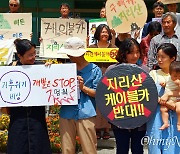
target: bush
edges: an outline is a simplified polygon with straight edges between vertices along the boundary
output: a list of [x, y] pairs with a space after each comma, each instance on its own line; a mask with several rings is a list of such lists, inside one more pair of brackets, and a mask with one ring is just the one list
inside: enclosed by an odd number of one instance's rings
[[7, 130], [9, 125], [10, 120], [9, 115], [3, 114], [0, 116], [0, 152], [6, 152], [7, 146], [8, 132]]

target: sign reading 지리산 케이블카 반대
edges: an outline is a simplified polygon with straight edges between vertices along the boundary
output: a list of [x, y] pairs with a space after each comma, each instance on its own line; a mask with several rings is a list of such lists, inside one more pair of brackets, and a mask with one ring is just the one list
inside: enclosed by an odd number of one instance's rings
[[144, 71], [136, 65], [126, 64], [119, 64], [107, 72], [106, 72], [99, 83], [96, 90], [96, 97], [95, 97], [98, 108], [102, 114], [109, 122], [118, 127], [124, 129], [131, 129], [139, 127], [146, 123], [151, 117], [154, 113], [156, 109], [158, 98], [157, 90], [155, 84], [153, 80], [149, 75], [149, 74]]
[[[77, 81], [76, 64], [54, 64], [50, 66], [50, 68], [43, 65], [33, 65], [11, 66], [4, 66], [0, 67], [0, 107], [26, 106], [34, 106], [57, 105], [74, 105], [78, 104], [77, 91]], [[67, 71], [69, 73], [63, 73]]]

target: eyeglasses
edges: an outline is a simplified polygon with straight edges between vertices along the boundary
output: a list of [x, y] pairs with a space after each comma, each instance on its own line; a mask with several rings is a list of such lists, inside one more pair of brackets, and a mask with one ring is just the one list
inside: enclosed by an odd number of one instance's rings
[[15, 4], [9, 4], [10, 6], [17, 7], [19, 5]]

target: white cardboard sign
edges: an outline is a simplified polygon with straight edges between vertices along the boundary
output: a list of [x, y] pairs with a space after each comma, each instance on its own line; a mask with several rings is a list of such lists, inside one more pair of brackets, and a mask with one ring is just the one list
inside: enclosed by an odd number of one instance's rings
[[75, 36], [80, 38], [86, 42], [87, 34], [87, 24], [84, 20], [80, 19], [71, 19], [53, 18], [42, 18], [41, 21], [41, 36], [43, 39], [43, 40], [40, 47], [40, 57], [55, 58], [68, 58], [66, 54], [63, 54], [59, 52], [64, 45], [65, 40], [71, 37], [73, 37]]
[[147, 9], [145, 4], [143, 0], [127, 0], [129, 1], [121, 0], [108, 0], [106, 3], [106, 12], [107, 22], [110, 28], [115, 30], [118, 33], [124, 33], [128, 32], [133, 31], [136, 29], [138, 30], [143, 27], [147, 19]]
[[21, 38], [22, 39], [30, 39], [30, 35], [32, 32], [32, 13], [0, 13], [0, 40], [11, 39]]
[[0, 67], [0, 107], [24, 106], [34, 106], [57, 105], [74, 105], [78, 104], [77, 91], [77, 81], [76, 64], [54, 64], [49, 67], [45, 67], [44, 65], [33, 65], [11, 66], [4, 66]]

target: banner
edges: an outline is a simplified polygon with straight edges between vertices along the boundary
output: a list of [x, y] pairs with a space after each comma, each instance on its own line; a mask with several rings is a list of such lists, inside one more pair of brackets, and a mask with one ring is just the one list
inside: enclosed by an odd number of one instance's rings
[[118, 48], [87, 48], [87, 50], [84, 56], [85, 59], [89, 62], [113, 62], [113, 63], [118, 61], [115, 59], [118, 51]]
[[167, 4], [180, 3], [180, 0], [162, 0], [160, 1], [164, 4]]
[[97, 87], [96, 92], [96, 97], [95, 97], [98, 108], [102, 114], [109, 122], [118, 127], [124, 129], [131, 129], [139, 127], [146, 123], [152, 116], [155, 112], [158, 100], [158, 96], [157, 89], [153, 80], [146, 72], [136, 65], [128, 64], [120, 64], [115, 67], [109, 70], [102, 78]]
[[89, 45], [95, 44], [96, 42], [96, 40], [94, 38], [94, 34], [96, 30], [97, 27], [101, 24], [106, 24], [107, 26], [107, 23], [106, 18], [101, 18], [97, 19], [93, 19], [89, 20]]
[[9, 40], [0, 40], [0, 65], [7, 65], [11, 63], [13, 58], [13, 53], [17, 51], [16, 50], [13, 42], [15, 41], [12, 39]]
[[[33, 65], [11, 66], [4, 66], [0, 67], [0, 107], [24, 106], [34, 106], [57, 105], [78, 105], [77, 90], [77, 81], [76, 64], [54, 64], [50, 66], [50, 68], [43, 65]], [[67, 71], [69, 73], [63, 73]]]
[[138, 0], [124, 1], [114, 0], [108, 0], [106, 3], [106, 15], [108, 24], [110, 28], [115, 30], [118, 33], [124, 33], [132, 31], [141, 29], [144, 25], [147, 19], [147, 9], [145, 4], [143, 0]]
[[52, 18], [42, 18], [41, 21], [41, 36], [43, 40], [40, 46], [40, 57], [55, 58], [68, 58], [66, 54], [59, 53], [58, 51], [62, 48], [65, 41], [67, 39], [70, 37], [74, 37], [75, 36], [80, 38], [86, 42], [87, 36], [87, 24], [84, 20], [80, 19], [70, 19]]
[[18, 38], [25, 39], [31, 39], [30, 35], [32, 32], [32, 13], [0, 13], [0, 40], [14, 39]]

